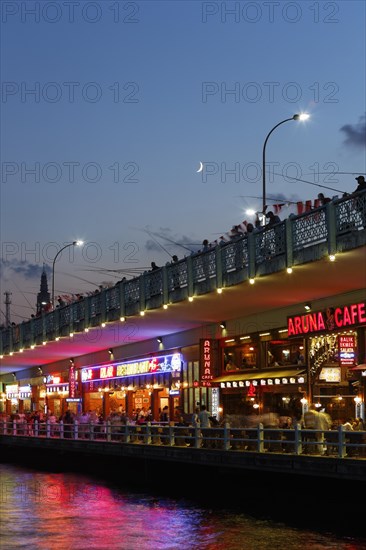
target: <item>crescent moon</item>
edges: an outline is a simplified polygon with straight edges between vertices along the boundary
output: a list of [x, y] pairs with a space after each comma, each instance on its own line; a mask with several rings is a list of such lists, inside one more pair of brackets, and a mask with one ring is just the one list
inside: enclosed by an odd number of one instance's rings
[[200, 164], [198, 171], [197, 169], [197, 173], [198, 173], [202, 172], [203, 168], [203, 164], [201, 161]]

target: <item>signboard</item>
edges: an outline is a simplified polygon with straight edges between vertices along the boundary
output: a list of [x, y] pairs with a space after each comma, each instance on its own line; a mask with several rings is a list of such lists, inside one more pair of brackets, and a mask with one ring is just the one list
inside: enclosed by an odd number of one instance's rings
[[341, 365], [353, 366], [355, 364], [356, 348], [355, 336], [351, 335], [338, 335], [339, 361]]
[[19, 388], [18, 384], [15, 384], [11, 385], [6, 385], [5, 394], [6, 392], [6, 398], [9, 399], [17, 399], [19, 394]]
[[319, 377], [320, 380], [324, 380], [326, 382], [340, 382], [341, 380], [341, 368], [339, 367], [323, 367], [320, 372]]
[[249, 389], [248, 395], [251, 396], [256, 394], [255, 387], [260, 386], [269, 385], [304, 384], [307, 378], [303, 375], [299, 375], [301, 376], [296, 376], [278, 378], [270, 379], [257, 379], [241, 381], [228, 381], [219, 383], [221, 388], [241, 388], [245, 387]]
[[104, 365], [98, 365], [81, 369], [81, 376], [82, 382], [87, 382], [99, 380], [108, 380], [110, 379], [156, 373], [171, 373], [179, 375], [182, 367], [182, 355], [178, 353], [167, 355], [159, 356], [124, 362], [115, 362]]
[[71, 399], [75, 398], [76, 380], [75, 372], [75, 368], [74, 364], [71, 364], [69, 368], [69, 398], [71, 398]]
[[219, 389], [217, 388], [212, 388], [212, 408], [211, 406], [212, 412], [212, 416], [216, 417], [218, 420], [220, 415], [219, 406]]
[[201, 386], [211, 386], [212, 379], [217, 376], [218, 366], [218, 340], [214, 339], [200, 339], [200, 380]]
[[314, 312], [288, 317], [287, 323], [288, 333], [289, 337], [309, 335], [320, 332], [337, 330], [346, 328], [361, 324], [366, 324], [366, 302], [362, 302], [341, 307], [330, 307], [325, 311]]
[[69, 398], [71, 397], [67, 398], [66, 399], [65, 398], [66, 402], [70, 403], [75, 402], [73, 403], [77, 403], [81, 402], [81, 398]]
[[31, 396], [31, 387], [29, 383], [28, 385], [22, 386], [19, 387], [19, 398], [22, 399], [29, 399]]
[[46, 391], [47, 395], [54, 393], [67, 393], [69, 390], [69, 384], [67, 383], [62, 383], [58, 384], [54, 384], [46, 385]]

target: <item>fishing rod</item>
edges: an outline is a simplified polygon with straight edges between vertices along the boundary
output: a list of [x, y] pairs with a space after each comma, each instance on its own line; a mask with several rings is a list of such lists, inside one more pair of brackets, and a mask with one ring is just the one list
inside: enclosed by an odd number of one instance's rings
[[[192, 250], [185, 246], [179, 243], [178, 243], [167, 237], [166, 236], [155, 233], [153, 234], [155, 235], [170, 242], [175, 245], [183, 248], [191, 253], [192, 253]], [[197, 246], [199, 246], [198, 244]]]
[[[325, 185], [319, 184], [298, 178], [289, 176], [286, 175], [286, 179], [287, 178], [297, 181], [309, 184], [314, 186], [319, 187], [338, 192], [343, 194], [346, 192], [345, 191], [330, 187]], [[282, 174], [277, 173], [273, 172], [273, 175], [279, 176], [285, 178], [285, 176]]]
[[[277, 203], [294, 204], [298, 204], [296, 203], [300, 201], [292, 201], [285, 199], [281, 198], [270, 198], [268, 196], [266, 200], [269, 200]], [[262, 197], [256, 196], [240, 195], [236, 197], [245, 198], [260, 199], [262, 199]]]
[[164, 247], [160, 242], [155, 239], [151, 232], [147, 229], [145, 229], [145, 230], [155, 243], [162, 248], [162, 250], [172, 258], [173, 257]]

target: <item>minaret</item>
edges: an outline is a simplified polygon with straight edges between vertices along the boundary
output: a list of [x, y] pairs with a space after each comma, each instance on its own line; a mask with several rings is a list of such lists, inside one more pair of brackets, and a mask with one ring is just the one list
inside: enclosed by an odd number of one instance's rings
[[4, 303], [6, 308], [5, 313], [5, 325], [6, 327], [10, 327], [11, 324], [10, 319], [10, 310], [11, 300], [10, 296], [13, 294], [7, 290], [5, 293], [4, 291], [5, 299]]
[[47, 311], [49, 307], [50, 303], [50, 294], [48, 291], [48, 286], [47, 277], [45, 269], [45, 263], [43, 266], [43, 271], [41, 277], [40, 291], [37, 295], [37, 299], [36, 310], [38, 316], [41, 312], [45, 310]]

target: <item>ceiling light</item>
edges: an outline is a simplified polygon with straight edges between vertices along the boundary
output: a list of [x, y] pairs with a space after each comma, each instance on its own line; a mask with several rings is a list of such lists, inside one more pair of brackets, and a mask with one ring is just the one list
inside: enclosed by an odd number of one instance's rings
[[225, 321], [220, 322], [220, 325], [219, 325], [222, 329], [226, 329], [226, 325]]
[[306, 303], [304, 306], [304, 308], [306, 311], [310, 311], [311, 309], [311, 305], [310, 303]]
[[159, 344], [163, 344], [161, 343], [163, 342], [162, 337], [157, 337], [157, 341]]

